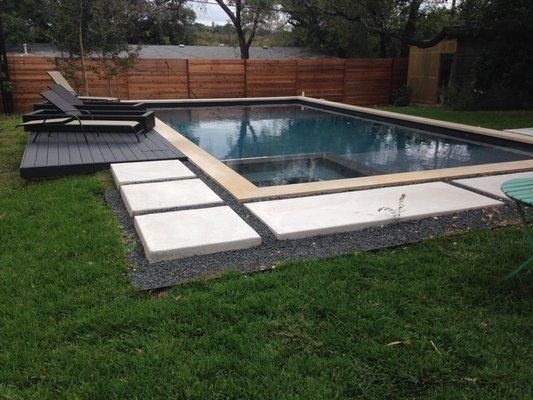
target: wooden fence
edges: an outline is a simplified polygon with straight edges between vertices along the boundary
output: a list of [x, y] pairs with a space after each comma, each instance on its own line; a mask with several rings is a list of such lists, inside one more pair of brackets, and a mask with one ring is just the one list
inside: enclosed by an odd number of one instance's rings
[[[360, 105], [389, 104], [393, 92], [406, 82], [407, 70], [407, 59], [315, 59], [263, 60], [145, 59], [138, 59], [130, 69], [127, 75], [113, 80], [110, 84], [93, 73], [88, 73], [90, 94], [96, 96], [116, 96], [122, 99], [168, 99], [191, 98], [256, 97], [300, 95], [303, 91], [308, 96]], [[33, 103], [40, 101], [39, 92], [46, 89], [51, 80], [45, 71], [56, 69], [56, 59], [34, 56], [9, 56], [9, 64], [15, 110], [21, 112], [30, 110]]]

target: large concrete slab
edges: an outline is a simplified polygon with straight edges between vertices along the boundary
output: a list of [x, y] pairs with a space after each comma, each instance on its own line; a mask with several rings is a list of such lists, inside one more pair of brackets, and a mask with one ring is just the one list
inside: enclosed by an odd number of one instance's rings
[[500, 187], [504, 182], [512, 179], [521, 178], [533, 178], [533, 171], [529, 172], [517, 173], [482, 177], [463, 179], [452, 181], [459, 184], [499, 197], [506, 198], [505, 194], [501, 191]]
[[[293, 239], [340, 232], [352, 231], [406, 220], [447, 214], [470, 209], [501, 205], [501, 202], [441, 182], [357, 191], [280, 200], [276, 200], [246, 204], [247, 208], [267, 225], [278, 239]], [[393, 210], [398, 210], [400, 197], [404, 194], [403, 211], [397, 220], [389, 210], [378, 210], [383, 207], [389, 207]]]
[[111, 171], [117, 187], [128, 184], [186, 179], [195, 178], [194, 173], [187, 168], [183, 163], [177, 160], [164, 160], [162, 161], [154, 161], [125, 163], [111, 164]]
[[533, 128], [521, 128], [517, 129], [510, 129], [504, 130], [508, 132], [520, 134], [528, 136], [533, 136]]
[[127, 209], [131, 216], [154, 212], [180, 208], [211, 205], [223, 203], [222, 199], [204, 183], [198, 179], [185, 179], [187, 180], [170, 181], [125, 185], [121, 186], [121, 194]]
[[181, 258], [196, 255], [202, 255], [225, 251], [241, 249], [252, 247], [261, 244], [261, 237], [249, 226], [228, 206], [217, 207], [150, 214], [134, 217], [135, 227], [141, 239], [147, 259], [151, 262]]

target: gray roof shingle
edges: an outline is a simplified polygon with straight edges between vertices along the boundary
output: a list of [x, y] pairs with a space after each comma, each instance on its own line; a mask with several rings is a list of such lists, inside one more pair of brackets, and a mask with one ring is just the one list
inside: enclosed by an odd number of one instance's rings
[[[240, 52], [238, 48], [223, 46], [186, 46], [182, 47], [173, 45], [146, 45], [141, 48], [139, 56], [142, 58], [185, 59], [240, 59]], [[274, 47], [265, 49], [261, 47], [250, 47], [250, 59], [281, 59], [304, 58], [326, 58], [323, 54], [319, 53], [307, 48], [297, 47]], [[58, 56], [60, 54], [52, 44], [35, 43], [33, 44], [28, 44], [28, 53], [32, 55], [38, 55], [48, 57]], [[10, 54], [18, 55], [23, 54], [23, 46], [18, 46], [7, 51]]]

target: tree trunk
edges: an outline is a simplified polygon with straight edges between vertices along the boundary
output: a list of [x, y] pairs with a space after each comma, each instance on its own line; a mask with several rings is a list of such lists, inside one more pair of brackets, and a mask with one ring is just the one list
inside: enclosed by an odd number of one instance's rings
[[241, 59], [249, 59], [249, 46], [247, 43], [244, 32], [243, 32], [242, 28], [238, 27], [234, 27], [236, 28], [236, 33], [239, 45], [241, 55]]
[[83, 2], [84, 1], [80, 0], [80, 7], [79, 26], [79, 30], [78, 35], [80, 50], [80, 55], [82, 70], [82, 74], [84, 83], [85, 91], [85, 95], [89, 95], [89, 86], [87, 77], [87, 73], [85, 61], [85, 55], [83, 41], [83, 31], [82, 27], [83, 21]]
[[241, 55], [241, 59], [249, 59], [249, 52], [250, 42], [247, 42], [243, 29], [241, 15], [242, 4], [242, 0], [235, 0], [235, 13], [233, 13], [229, 7], [225, 4], [223, 0], [215, 0], [230, 18], [235, 28], [236, 33], [239, 45]]
[[385, 33], [379, 33], [379, 57], [381, 58], [385, 58], [389, 56], [389, 38], [387, 34]]
[[401, 56], [408, 56], [409, 52], [409, 45], [414, 38], [416, 33], [416, 25], [418, 14], [422, 1], [423, 0], [413, 0], [409, 8], [409, 13], [408, 18], [403, 31], [401, 38]]

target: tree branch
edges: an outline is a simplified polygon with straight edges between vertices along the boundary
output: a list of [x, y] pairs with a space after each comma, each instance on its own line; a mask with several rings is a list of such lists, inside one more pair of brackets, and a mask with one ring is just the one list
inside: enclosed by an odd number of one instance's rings
[[[235, 26], [239, 25], [240, 23], [236, 16], [229, 7], [225, 4], [223, 0], [216, 0], [216, 1], [223, 10], [229, 17]], [[240, 6], [235, 8], [240, 11]], [[238, 4], [240, 4], [240, 1], [238, 1]], [[240, 16], [240, 12], [239, 11], [239, 14]]]
[[251, 45], [253, 41], [258, 25], [260, 18], [261, 11], [259, 10], [255, 13], [251, 30], [250, 35], [246, 43], [246, 47], [247, 45], [248, 49]]

